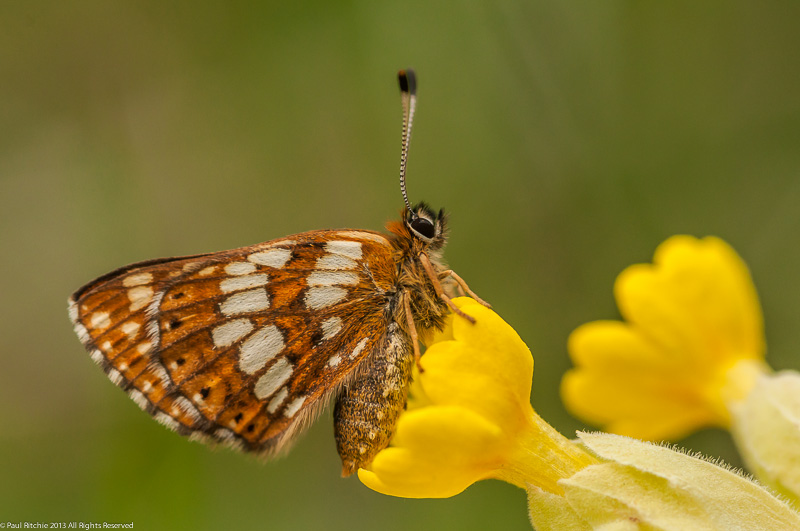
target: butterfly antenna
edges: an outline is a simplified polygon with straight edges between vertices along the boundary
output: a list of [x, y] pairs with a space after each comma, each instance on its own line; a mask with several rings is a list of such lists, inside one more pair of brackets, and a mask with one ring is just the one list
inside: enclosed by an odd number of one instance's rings
[[408, 199], [405, 182], [405, 176], [413, 119], [416, 103], [416, 80], [414, 71], [410, 69], [399, 71], [398, 76], [401, 93], [401, 101], [403, 109], [403, 119], [400, 170], [400, 180], [401, 190], [407, 209], [413, 214], [412, 208]]

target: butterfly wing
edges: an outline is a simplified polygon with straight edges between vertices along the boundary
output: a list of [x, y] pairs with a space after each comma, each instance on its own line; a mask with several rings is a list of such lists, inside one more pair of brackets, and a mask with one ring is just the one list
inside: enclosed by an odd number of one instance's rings
[[125, 390], [136, 403], [162, 423], [184, 435], [203, 440], [219, 441], [245, 450], [271, 454], [281, 450], [352, 377], [361, 363], [385, 340], [391, 301], [397, 281], [392, 242], [375, 231], [316, 231], [225, 252], [144, 262], [127, 266], [99, 278], [78, 290], [70, 299], [69, 310], [76, 331], [94, 361], [100, 364], [110, 379]]

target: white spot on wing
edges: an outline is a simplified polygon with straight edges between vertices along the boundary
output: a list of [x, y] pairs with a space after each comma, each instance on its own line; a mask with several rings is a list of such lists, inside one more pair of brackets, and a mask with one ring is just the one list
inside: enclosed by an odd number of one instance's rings
[[257, 399], [262, 400], [271, 396], [291, 377], [293, 370], [293, 365], [285, 358], [281, 358], [265, 372], [266, 373], [259, 378], [254, 387], [254, 393]]
[[199, 276], [206, 276], [210, 275], [215, 272], [216, 268], [216, 266], [210, 266], [201, 270], [196, 274]]
[[149, 319], [146, 324], [146, 334], [156, 344], [160, 342], [160, 331], [157, 317], [159, 308], [162, 300], [167, 290], [162, 289], [155, 294], [145, 311]]
[[137, 345], [137, 351], [141, 354], [146, 354], [151, 350], [152, 346], [152, 342], [148, 341], [143, 341]]
[[288, 261], [291, 257], [291, 249], [275, 248], [251, 254], [247, 257], [249, 261], [262, 265], [278, 269], [282, 268]]
[[340, 355], [339, 354], [335, 354], [330, 357], [328, 361], [328, 365], [331, 367], [335, 367], [336, 366], [340, 363], [342, 359]]
[[71, 296], [68, 302], [68, 312], [70, 320], [74, 323], [77, 323], [79, 315], [78, 307], [74, 299]]
[[220, 289], [223, 293], [227, 293], [256, 287], [266, 285], [268, 281], [268, 276], [265, 274], [253, 274], [255, 275], [250, 275], [227, 278], [220, 282]]
[[262, 311], [268, 309], [270, 304], [266, 289], [262, 288], [253, 290], [237, 293], [228, 297], [225, 301], [220, 304], [220, 311], [226, 315], [234, 315], [244, 313]]
[[322, 340], [327, 340], [334, 336], [341, 330], [342, 326], [342, 322], [341, 318], [335, 316], [326, 319], [322, 322], [321, 327], [323, 334]]
[[150, 301], [154, 293], [152, 287], [143, 286], [139, 286], [127, 290], [128, 297], [131, 302], [129, 309], [132, 312], [137, 311], [147, 305]]
[[242, 371], [248, 374], [253, 374], [261, 369], [273, 358], [282, 351], [285, 345], [283, 336], [280, 330], [274, 325], [267, 325], [251, 335], [240, 347], [239, 365]]
[[189, 440], [193, 441], [202, 442], [207, 442], [209, 439], [207, 435], [201, 431], [197, 430], [195, 431], [194, 431], [188, 436]]
[[199, 421], [200, 417], [200, 413], [192, 403], [186, 398], [182, 396], [178, 396], [175, 400], [176, 405], [184, 412], [195, 422]]
[[214, 436], [219, 440], [228, 446], [238, 449], [242, 448], [242, 442], [239, 440], [234, 432], [225, 428], [219, 428], [214, 432]]
[[79, 323], [75, 323], [74, 328], [75, 331], [82, 343], [86, 344], [91, 338], [86, 328], [83, 324]]
[[255, 271], [256, 267], [254, 264], [246, 262], [233, 262], [225, 265], [225, 273], [232, 275], [242, 275], [249, 274]]
[[124, 323], [121, 327], [122, 332], [126, 334], [129, 339], [133, 339], [136, 335], [140, 328], [140, 324], [132, 321], [127, 321], [129, 322]]
[[267, 411], [272, 414], [279, 408], [288, 395], [288, 390], [285, 386], [280, 389], [270, 401], [267, 407]]
[[281, 240], [273, 242], [269, 244], [269, 247], [288, 246], [292, 246], [296, 244], [296, 241], [291, 239], [283, 239], [285, 240]]
[[390, 246], [388, 239], [381, 235], [374, 233], [362, 231], [339, 231], [336, 235], [343, 237], [357, 238], [358, 239], [369, 240], [386, 246]]
[[254, 327], [250, 320], [246, 319], [236, 319], [218, 326], [212, 330], [212, 337], [215, 347], [220, 348], [229, 346], [248, 334]]
[[357, 285], [359, 281], [359, 277], [355, 272], [333, 271], [314, 271], [307, 277], [307, 285], [312, 286], [350, 285]]
[[112, 382], [117, 385], [119, 385], [123, 380], [122, 376], [119, 371], [116, 371], [118, 370], [111, 368], [113, 369], [109, 369], [107, 375]]
[[350, 355], [351, 359], [356, 357], [362, 352], [369, 340], [369, 338], [363, 338], [356, 346]]
[[348, 257], [354, 259], [362, 259], [362, 245], [360, 242], [350, 241], [328, 241], [325, 247], [326, 251], [331, 254], [336, 254]]
[[102, 329], [107, 328], [110, 324], [109, 312], [96, 312], [91, 315], [90, 320], [90, 327], [93, 329]]
[[347, 290], [342, 288], [330, 286], [324, 286], [320, 287], [313, 287], [308, 290], [305, 296], [305, 305], [310, 309], [314, 310], [327, 307], [335, 304], [345, 299], [347, 295]]
[[296, 398], [291, 402], [287, 405], [284, 411], [284, 416], [289, 418], [296, 414], [299, 409], [300, 409], [307, 398], [307, 396], [301, 396]]
[[149, 403], [147, 399], [139, 390], [135, 389], [130, 389], [128, 392], [128, 396], [142, 409], [146, 409]]
[[316, 268], [320, 270], [342, 270], [355, 269], [358, 267], [358, 263], [354, 260], [337, 254], [326, 254], [319, 258], [316, 263]]
[[152, 282], [153, 278], [152, 274], [148, 272], [144, 272], [128, 276], [122, 282], [124, 287], [131, 287], [143, 285]]
[[167, 414], [163, 412], [159, 412], [154, 415], [155, 420], [167, 427], [173, 430], [177, 430], [179, 423], [173, 418]]
[[161, 363], [156, 362], [155, 364], [151, 362], [150, 369], [160, 381], [161, 381], [165, 388], [170, 384], [170, 379], [168, 373]]
[[100, 364], [104, 359], [104, 357], [101, 351], [96, 349], [90, 353], [90, 355], [91, 359], [96, 363]]

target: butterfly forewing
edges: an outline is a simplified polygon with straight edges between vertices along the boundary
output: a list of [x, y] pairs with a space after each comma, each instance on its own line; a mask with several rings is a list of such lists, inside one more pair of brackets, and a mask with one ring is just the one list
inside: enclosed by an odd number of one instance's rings
[[126, 389], [138, 405], [175, 430], [199, 438], [220, 441], [248, 450], [269, 453], [277, 451], [354, 375], [358, 366], [386, 335], [389, 294], [398, 283], [391, 241], [377, 232], [355, 230], [311, 232], [232, 251], [134, 264], [104, 276], [77, 291], [70, 301], [70, 314], [81, 340], [112, 381]]

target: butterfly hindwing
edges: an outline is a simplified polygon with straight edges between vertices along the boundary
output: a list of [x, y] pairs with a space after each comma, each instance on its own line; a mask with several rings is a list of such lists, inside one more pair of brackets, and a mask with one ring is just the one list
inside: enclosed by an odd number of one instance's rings
[[81, 340], [112, 381], [124, 388], [135, 402], [161, 422], [183, 434], [223, 442], [251, 451], [270, 453], [280, 450], [295, 432], [303, 427], [354, 374], [358, 366], [386, 338], [389, 292], [396, 283], [392, 244], [385, 236], [369, 231], [315, 231], [232, 251], [144, 262], [119, 269], [84, 286], [70, 298], [70, 315]]

